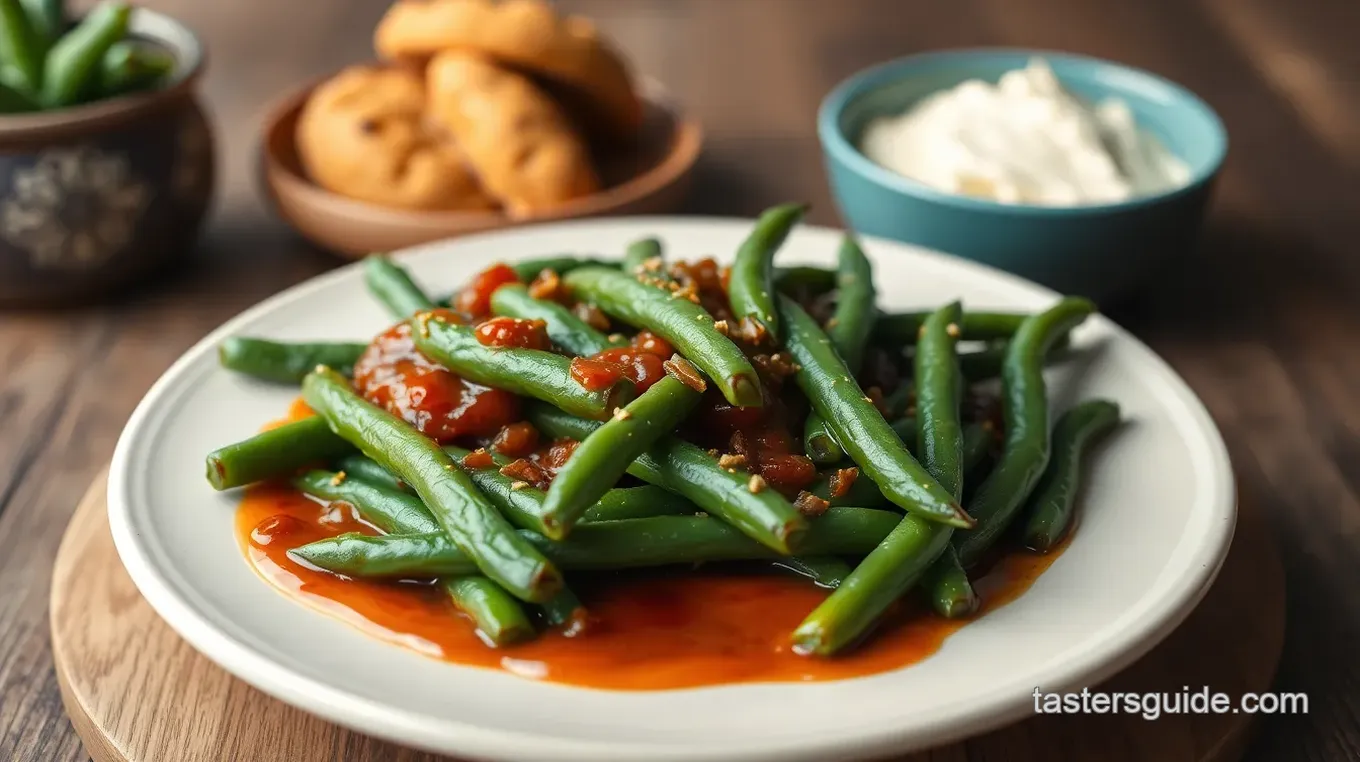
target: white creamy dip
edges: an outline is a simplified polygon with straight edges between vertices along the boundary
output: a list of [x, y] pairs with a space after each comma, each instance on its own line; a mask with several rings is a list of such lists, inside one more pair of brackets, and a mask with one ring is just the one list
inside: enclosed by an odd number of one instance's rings
[[1114, 98], [1092, 107], [1063, 90], [1047, 63], [1035, 58], [1026, 68], [1005, 73], [996, 85], [974, 79], [925, 98], [904, 114], [876, 119], [867, 126], [862, 142], [863, 154], [881, 166], [941, 190], [1015, 204], [1062, 206], [1109, 203], [1165, 191], [1189, 183], [1189, 168], [1155, 138], [1138, 127], [1127, 104]]

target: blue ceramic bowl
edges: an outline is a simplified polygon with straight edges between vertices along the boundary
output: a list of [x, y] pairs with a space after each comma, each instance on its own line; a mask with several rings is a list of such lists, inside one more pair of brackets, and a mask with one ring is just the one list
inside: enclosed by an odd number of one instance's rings
[[[1068, 293], [1085, 295], [1108, 303], [1127, 296], [1177, 256], [1190, 251], [1197, 236], [1214, 180], [1226, 153], [1227, 139], [1222, 123], [1210, 107], [1186, 89], [1153, 74], [1107, 61], [1062, 53], [1026, 50], [978, 49], [923, 54], [892, 61], [858, 73], [837, 86], [822, 102], [818, 116], [818, 130], [833, 194], [848, 226], [859, 233], [888, 237], [990, 264]], [[973, 78], [996, 82], [1004, 72], [1024, 67], [1033, 57], [1044, 57], [1066, 89], [1089, 102], [1117, 96], [1128, 104], [1141, 128], [1149, 131], [1191, 168], [1190, 184], [1175, 190], [1118, 203], [1062, 208], [1004, 204], [940, 191], [875, 164], [858, 150], [863, 129], [875, 117], [901, 113], [923, 97]]]

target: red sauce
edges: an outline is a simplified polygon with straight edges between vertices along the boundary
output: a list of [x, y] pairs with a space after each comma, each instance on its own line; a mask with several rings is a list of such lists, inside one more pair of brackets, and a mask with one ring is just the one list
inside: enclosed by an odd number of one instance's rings
[[479, 342], [484, 346], [548, 350], [552, 347], [546, 329], [546, 322], [540, 319], [524, 319], [508, 317], [495, 317], [487, 320], [479, 324], [474, 332]]
[[[949, 621], [905, 605], [892, 613], [869, 641], [843, 656], [827, 659], [798, 656], [789, 649], [788, 634], [828, 593], [800, 578], [743, 569], [712, 568], [704, 571], [622, 573], [604, 576], [572, 574], [572, 586], [589, 610], [591, 622], [585, 633], [571, 638], [549, 630], [533, 641], [502, 650], [488, 648], [475, 636], [472, 625], [431, 585], [382, 583], [348, 579], [299, 565], [287, 556], [286, 549], [347, 531], [374, 532], [340, 502], [328, 507], [283, 487], [258, 486], [248, 489], [235, 523], [242, 550], [258, 574], [285, 594], [386, 642], [459, 664], [502, 670], [530, 679], [610, 689], [655, 690], [730, 683], [822, 681], [868, 675], [904, 667], [928, 657], [967, 621]], [[983, 614], [1016, 599], [1052, 562], [1054, 555], [1015, 554], [1002, 558], [976, 586], [984, 601]]]
[[539, 433], [533, 425], [525, 420], [504, 426], [493, 440], [491, 447], [497, 452], [505, 456], [518, 458], [528, 455], [537, 448], [539, 440]]
[[[410, 423], [432, 439], [445, 442], [464, 436], [492, 436], [503, 426], [519, 418], [519, 400], [514, 394], [467, 381], [417, 351], [412, 338], [410, 323], [402, 322], [376, 337], [355, 365], [354, 379], [356, 388], [369, 400]], [[455, 314], [447, 310], [435, 310], [439, 316], [451, 321], [460, 322]]]
[[504, 264], [496, 264], [479, 273], [458, 295], [454, 305], [458, 311], [473, 317], [483, 317], [490, 313], [489, 301], [493, 292], [502, 285], [520, 282], [515, 270]]
[[623, 377], [623, 369], [616, 364], [603, 360], [591, 358], [576, 357], [572, 359], [569, 368], [571, 377], [584, 388], [590, 391], [599, 391], [609, 388]]
[[628, 347], [609, 348], [588, 358], [573, 358], [570, 368], [572, 378], [588, 390], [597, 391], [605, 389], [625, 378], [634, 382], [638, 395], [645, 391], [667, 374], [663, 364], [674, 354], [674, 349], [666, 340], [644, 330], [635, 336]]

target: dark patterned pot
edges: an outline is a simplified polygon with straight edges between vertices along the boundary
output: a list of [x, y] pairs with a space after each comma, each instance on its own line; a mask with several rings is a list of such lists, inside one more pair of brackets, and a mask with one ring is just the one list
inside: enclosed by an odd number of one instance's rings
[[132, 34], [163, 46], [177, 59], [177, 78], [162, 90], [102, 101], [60, 111], [0, 117], [0, 305], [26, 305], [68, 302], [104, 295], [162, 269], [190, 252], [209, 204], [214, 180], [214, 150], [210, 126], [194, 94], [205, 64], [203, 49], [193, 33], [167, 16], [139, 8], [133, 15]]

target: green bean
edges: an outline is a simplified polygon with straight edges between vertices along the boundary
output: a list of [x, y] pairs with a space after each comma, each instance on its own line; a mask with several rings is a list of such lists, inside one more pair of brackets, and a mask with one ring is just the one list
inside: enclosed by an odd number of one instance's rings
[[1027, 510], [1028, 518], [1022, 536], [1026, 546], [1038, 552], [1047, 553], [1063, 540], [1070, 527], [1084, 452], [1119, 423], [1120, 409], [1116, 403], [1104, 400], [1092, 400], [1080, 404], [1063, 414], [1055, 424], [1052, 436], [1053, 454], [1047, 467], [1028, 502]]
[[490, 305], [495, 315], [526, 319], [539, 319], [545, 321], [548, 335], [555, 345], [573, 354], [588, 357], [616, 345], [603, 334], [572, 313], [570, 309], [556, 302], [536, 299], [530, 296], [526, 287], [519, 284], [510, 284], [499, 287], [491, 294]]
[[582, 521], [593, 522], [671, 515], [692, 515], [700, 511], [696, 505], [678, 494], [654, 485], [611, 489], [593, 506], [586, 511]]
[[443, 581], [442, 585], [456, 606], [473, 621], [478, 635], [488, 645], [494, 648], [506, 646], [531, 639], [535, 636], [535, 632], [520, 603], [503, 588], [491, 579], [480, 575], [471, 575], [451, 578]]
[[[953, 527], [930, 522], [910, 513], [854, 570], [837, 589], [802, 622], [792, 635], [796, 651], [830, 656], [863, 636], [890, 606], [919, 580], [947, 548]], [[924, 325], [917, 351], [915, 374], [920, 421], [917, 436], [926, 471], [956, 501], [962, 489], [963, 436], [959, 418], [959, 393], [962, 387], [952, 340], [962, 311], [956, 301], [932, 313]]]
[[30, 25], [30, 19], [18, 0], [0, 0], [0, 67], [7, 67], [14, 73], [17, 89], [31, 93], [40, 90], [43, 77], [43, 56], [45, 45], [44, 38]]
[[1043, 367], [1048, 352], [1061, 335], [1070, 332], [1095, 310], [1094, 305], [1086, 299], [1068, 297], [1044, 312], [1026, 318], [1010, 343], [1003, 371], [1003, 410], [1005, 441], [998, 464], [971, 499], [970, 508], [978, 523], [973, 529], [954, 540], [962, 564], [966, 568], [974, 565], [1008, 527], [1021, 504], [1026, 500], [1045, 469], [1050, 455], [1049, 421]]
[[829, 269], [813, 266], [791, 266], [777, 269], [774, 277], [776, 288], [782, 292], [788, 293], [803, 290], [817, 294], [829, 292], [836, 287], [837, 273]]
[[[847, 235], [843, 240], [838, 253], [837, 290], [837, 306], [826, 328], [827, 336], [851, 373], [857, 375], [861, 367], [863, 355], [876, 314], [872, 266], [853, 236]], [[824, 465], [840, 461], [844, 456], [844, 452], [821, 417], [814, 410], [806, 419], [804, 431], [805, 453], [817, 464]]]
[[549, 402], [568, 412], [597, 420], [607, 418], [613, 410], [632, 399], [635, 387], [631, 381], [622, 378], [605, 389], [589, 391], [571, 376], [571, 359], [552, 352], [529, 349], [485, 346], [479, 341], [473, 328], [448, 322], [432, 313], [420, 313], [413, 321], [412, 333], [416, 346], [422, 353], [468, 380]]
[[632, 274], [643, 268], [649, 260], [662, 258], [663, 250], [661, 242], [655, 238], [644, 238], [630, 244], [626, 249], [620, 268], [623, 272]]
[[560, 574], [531, 544], [524, 541], [476, 488], [471, 479], [433, 442], [410, 425], [360, 397], [342, 375], [321, 367], [303, 380], [303, 395], [309, 405], [330, 424], [334, 432], [395, 473], [416, 492], [452, 542], [475, 559], [479, 570], [521, 599], [532, 602], [545, 602], [563, 586]]
[[664, 338], [709, 376], [732, 405], [758, 407], [763, 404], [759, 380], [750, 362], [735, 344], [715, 328], [712, 316], [700, 306], [661, 289], [641, 283], [633, 277], [616, 270], [591, 267], [575, 270], [566, 276], [564, 282], [577, 298], [594, 303], [608, 314], [636, 327], [646, 329]]
[[95, 7], [78, 25], [55, 42], [47, 53], [42, 75], [41, 100], [46, 108], [56, 108], [68, 106], [87, 98], [98, 84], [98, 74], [101, 61], [110, 47], [123, 38], [127, 31], [131, 10], [126, 3], [105, 1]]
[[989, 423], [975, 423], [965, 425], [963, 432], [963, 471], [965, 475], [972, 474], [989, 456], [996, 441], [995, 435]]
[[[1008, 344], [1007, 340], [994, 340], [982, 349], [969, 352], [960, 353], [959, 359], [963, 375], [971, 383], [978, 383], [999, 377], [1005, 360]], [[1070, 335], [1064, 333], [1057, 341], [1047, 357], [1048, 361], [1063, 359], [1064, 354], [1070, 347]]]
[[813, 495], [828, 501], [832, 507], [849, 506], [879, 508], [885, 508], [893, 505], [872, 480], [862, 476], [855, 478], [843, 495], [834, 498], [830, 493], [830, 475], [838, 469], [834, 469], [830, 472], [822, 474], [809, 490]]
[[206, 458], [206, 474], [209, 482], [216, 490], [225, 490], [272, 478], [289, 475], [310, 464], [326, 462], [351, 452], [354, 447], [332, 432], [325, 420], [319, 417], [309, 417], [298, 421], [291, 422], [213, 451]]
[[564, 588], [557, 596], [540, 606], [545, 618], [551, 625], [563, 628], [568, 635], [575, 635], [584, 630], [587, 622], [587, 611], [577, 596], [568, 589]]
[[30, 27], [42, 43], [44, 51], [59, 38], [66, 28], [65, 0], [19, 0], [27, 14]]
[[752, 320], [757, 326], [756, 336], [762, 326], [772, 340], [777, 343], [780, 335], [779, 317], [775, 299], [776, 295], [773, 279], [773, 257], [808, 208], [803, 204], [786, 204], [767, 209], [758, 219], [751, 233], [738, 248], [731, 268], [727, 290], [733, 315], [740, 320]]
[[326, 365], [348, 375], [352, 374], [352, 367], [368, 346], [361, 343], [329, 342], [288, 343], [248, 337], [229, 337], [219, 347], [219, 361], [222, 367], [261, 379], [283, 383], [300, 383], [303, 377], [318, 365]]
[[[629, 465], [627, 472], [643, 480], [682, 495], [703, 510], [722, 519], [750, 537], [783, 555], [796, 552], [808, 525], [806, 519], [784, 498], [744, 471], [719, 467], [717, 460], [697, 446], [674, 437], [664, 437]], [[571, 416], [544, 405], [537, 404], [526, 407], [526, 416], [541, 431], [553, 437], [567, 437], [584, 440], [599, 424]]]
[[794, 556], [779, 559], [773, 562], [776, 566], [788, 569], [813, 580], [820, 586], [835, 590], [852, 571], [852, 567], [842, 559], [832, 556]]
[[290, 483], [301, 492], [330, 501], [341, 501], [353, 505], [365, 520], [389, 534], [417, 534], [441, 531], [440, 527], [424, 504], [414, 495], [373, 484], [348, 474], [317, 470], [312, 470], [294, 478]]
[[372, 254], [365, 258], [363, 264], [365, 281], [371, 294], [386, 307], [393, 318], [400, 320], [406, 319], [417, 313], [435, 308], [436, 304], [415, 284], [406, 270], [392, 261], [388, 256], [381, 254]]
[[972, 520], [957, 502], [911, 455], [853, 378], [819, 326], [801, 307], [786, 297], [780, 297], [780, 309], [787, 331], [785, 346], [800, 369], [795, 376], [798, 384], [811, 403], [813, 409], [826, 420], [836, 438], [859, 466], [896, 505], [931, 520], [963, 527], [971, 526]]
[[937, 614], [948, 619], [954, 619], [966, 617], [976, 612], [981, 607], [981, 602], [958, 558], [957, 553], [952, 545], [947, 545], [937, 561], [933, 564], [922, 581], [922, 587], [928, 594], [932, 607]]
[[[780, 554], [751, 539], [721, 519], [698, 516], [667, 516], [584, 524], [566, 541], [553, 541], [531, 532], [520, 531], [520, 537], [536, 546], [562, 569], [608, 570], [735, 560], [777, 560]], [[374, 537], [353, 532], [304, 545], [289, 552], [323, 569], [362, 578], [418, 578], [476, 573], [472, 560], [442, 533]], [[816, 521], [804, 540], [808, 555], [861, 556], [873, 549], [901, 519], [899, 513], [859, 508], [831, 508]]]
[[9, 70], [0, 70], [0, 114], [10, 114], [31, 112], [39, 109], [40, 105], [26, 93], [5, 81], [5, 77], [9, 74]]
[[546, 528], [543, 516], [543, 506], [544, 492], [501, 473], [498, 467], [506, 461], [500, 458], [497, 467], [473, 468], [465, 465], [463, 460], [470, 451], [454, 446], [444, 446], [444, 450], [467, 475], [473, 483], [514, 527], [546, 535]]
[[[964, 313], [960, 326], [960, 340], [978, 340], [983, 341], [1009, 339], [1016, 332], [1028, 313], [997, 312], [975, 312], [969, 311]], [[916, 344], [921, 327], [930, 312], [911, 312], [880, 315], [873, 328], [872, 337], [875, 342], [889, 346], [907, 346]]]
[[636, 458], [643, 454], [656, 442], [676, 429], [698, 403], [703, 394], [669, 373], [581, 441], [553, 479], [545, 500], [543, 518], [549, 538], [560, 539], [568, 535], [576, 521], [614, 485]]
[[526, 260], [509, 265], [521, 281], [527, 283], [533, 281], [543, 270], [551, 270], [559, 275], [563, 275], [578, 268], [590, 266], [617, 268], [618, 262], [593, 258], [585, 258], [569, 256], [558, 256]]
[[129, 41], [123, 41], [112, 45], [101, 60], [100, 73], [100, 89], [103, 97], [112, 97], [150, 89], [166, 77], [174, 69], [174, 59], [164, 52], [141, 47]]
[[335, 464], [338, 471], [344, 472], [346, 476], [356, 478], [373, 485], [389, 490], [408, 492], [406, 485], [394, 474], [375, 461], [359, 453], [355, 452], [339, 459]]

